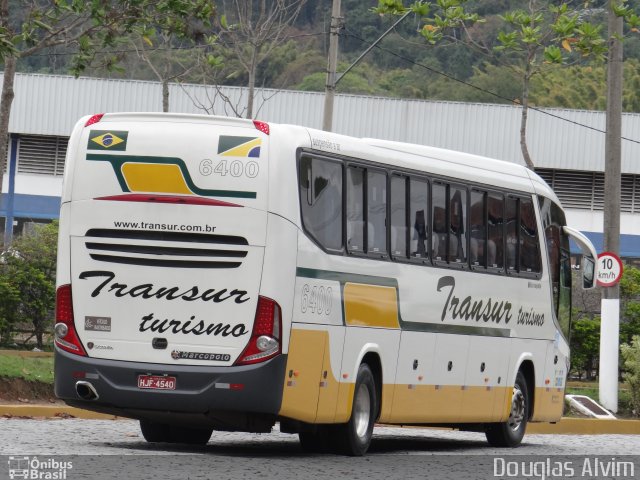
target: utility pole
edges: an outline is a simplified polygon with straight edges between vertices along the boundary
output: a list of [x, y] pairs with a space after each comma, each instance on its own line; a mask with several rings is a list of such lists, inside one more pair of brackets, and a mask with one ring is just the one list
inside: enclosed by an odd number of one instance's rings
[[[616, 15], [612, 7], [616, 0], [608, 0], [608, 44], [607, 79], [607, 100], [605, 154], [604, 223], [603, 227], [604, 241], [604, 250], [619, 255], [620, 243], [621, 152], [622, 83], [623, 79], [623, 49], [621, 40], [623, 33], [623, 18]], [[616, 414], [618, 408], [618, 379], [620, 292], [619, 285], [602, 288], [599, 382], [599, 399], [603, 406]]]
[[338, 35], [342, 20], [340, 16], [340, 0], [333, 0], [331, 31], [328, 65], [323, 118], [323, 130], [328, 131], [332, 130], [333, 111], [335, 92], [338, 82], [352, 69], [379, 43], [399, 24], [412, 12], [409, 8], [404, 14], [376, 40], [365, 49], [353, 63], [342, 73], [338, 76], [336, 73], [338, 44]]
[[332, 129], [334, 100], [336, 87], [336, 76], [338, 49], [339, 30], [341, 29], [342, 18], [340, 14], [341, 8], [341, 0], [333, 0], [331, 18], [329, 47], [327, 73], [325, 91], [325, 97], [322, 129], [326, 131], [331, 131]]

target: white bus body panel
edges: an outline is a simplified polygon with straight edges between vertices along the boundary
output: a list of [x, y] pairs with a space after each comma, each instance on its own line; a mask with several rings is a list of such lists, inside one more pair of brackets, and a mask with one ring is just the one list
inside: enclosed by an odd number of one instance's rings
[[[58, 283], [71, 282], [76, 329], [89, 357], [167, 364], [231, 365], [243, 350], [251, 334], [261, 282], [268, 222], [268, 136], [246, 121], [190, 116], [166, 116], [138, 114], [108, 114], [92, 126], [76, 128], [72, 137], [63, 196], [62, 220], [63, 228], [60, 259], [70, 266], [69, 279], [61, 268]], [[173, 196], [186, 200], [212, 199], [213, 204], [155, 204], [154, 195]], [[176, 356], [173, 351], [208, 354], [205, 361]], [[158, 350], [151, 345], [156, 336], [166, 340], [171, 348]], [[127, 201], [135, 195], [146, 196], [144, 201]], [[295, 228], [289, 227], [289, 238], [295, 239]], [[291, 311], [291, 298], [282, 306]], [[267, 264], [274, 264], [271, 253]], [[274, 218], [272, 224], [282, 221]]]

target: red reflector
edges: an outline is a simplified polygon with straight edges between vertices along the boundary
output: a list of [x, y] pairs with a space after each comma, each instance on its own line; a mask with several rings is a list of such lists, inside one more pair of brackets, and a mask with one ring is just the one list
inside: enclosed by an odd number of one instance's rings
[[63, 337], [55, 336], [55, 344], [60, 348], [70, 353], [85, 356], [87, 355], [77, 335], [74, 322], [74, 318], [71, 285], [67, 284], [59, 287], [56, 292], [56, 304], [55, 313], [56, 323], [62, 323], [66, 325], [67, 329], [67, 334]]
[[230, 389], [233, 390], [242, 390], [244, 388], [244, 384], [230, 384]]
[[266, 297], [259, 296], [257, 305], [252, 334], [247, 345], [242, 353], [236, 361], [234, 365], [244, 365], [253, 364], [266, 361], [280, 354], [281, 352], [280, 338], [281, 324], [281, 309], [277, 302]]
[[72, 373], [73, 378], [77, 379], [81, 378], [85, 378], [86, 374], [87, 373], [83, 372], [76, 371]]
[[99, 122], [102, 118], [104, 115], [104, 113], [100, 113], [102, 114], [96, 114], [89, 118], [85, 124], [85, 127], [87, 127], [94, 124]]
[[268, 135], [270, 134], [270, 129], [268, 123], [256, 120], [253, 121], [253, 122], [256, 129]]
[[121, 201], [134, 202], [170, 203], [177, 204], [203, 205], [212, 206], [243, 207], [241, 205], [213, 199], [204, 198], [196, 196], [179, 196], [159, 195], [137, 194], [125, 194], [121, 195], [108, 196], [95, 198], [95, 200]]
[[71, 286], [67, 284], [59, 287], [56, 292], [56, 323], [60, 322], [69, 325], [69, 324], [73, 325], [73, 310], [72, 301]]
[[257, 308], [253, 332], [253, 335], [257, 336], [266, 335], [272, 335], [274, 327], [274, 307], [276, 306], [276, 302], [266, 297], [260, 297]]

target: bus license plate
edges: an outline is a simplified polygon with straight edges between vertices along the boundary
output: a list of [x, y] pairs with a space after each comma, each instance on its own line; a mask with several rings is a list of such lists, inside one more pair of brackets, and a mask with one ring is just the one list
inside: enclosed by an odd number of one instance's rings
[[167, 376], [139, 375], [138, 378], [138, 387], [142, 389], [152, 389], [171, 390], [175, 390], [176, 384], [176, 377]]

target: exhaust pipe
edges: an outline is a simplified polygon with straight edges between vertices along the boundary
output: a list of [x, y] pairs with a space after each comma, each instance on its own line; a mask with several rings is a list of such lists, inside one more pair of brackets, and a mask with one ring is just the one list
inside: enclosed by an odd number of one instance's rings
[[76, 391], [79, 397], [85, 400], [93, 401], [94, 400], [98, 400], [99, 396], [94, 386], [90, 383], [86, 381], [78, 381], [75, 386], [76, 387]]

